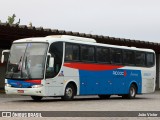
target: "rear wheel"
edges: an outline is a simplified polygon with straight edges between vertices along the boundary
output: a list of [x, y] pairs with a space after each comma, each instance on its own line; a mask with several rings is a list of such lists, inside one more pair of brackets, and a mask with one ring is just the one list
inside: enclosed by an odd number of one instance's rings
[[72, 84], [68, 84], [65, 89], [65, 92], [63, 97], [62, 95], [62, 99], [66, 101], [73, 100], [73, 99], [75, 95], [75, 89], [73, 85]]
[[100, 99], [109, 99], [111, 95], [98, 95]]
[[44, 97], [38, 96], [31, 96], [31, 98], [35, 101], [39, 101]]

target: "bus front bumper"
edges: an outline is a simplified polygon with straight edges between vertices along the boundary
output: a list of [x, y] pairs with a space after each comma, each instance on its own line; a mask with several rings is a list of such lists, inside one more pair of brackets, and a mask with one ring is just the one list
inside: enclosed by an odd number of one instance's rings
[[37, 88], [19, 88], [9, 87], [5, 86], [5, 93], [8, 94], [22, 95], [35, 96], [44, 96], [44, 91], [43, 87]]

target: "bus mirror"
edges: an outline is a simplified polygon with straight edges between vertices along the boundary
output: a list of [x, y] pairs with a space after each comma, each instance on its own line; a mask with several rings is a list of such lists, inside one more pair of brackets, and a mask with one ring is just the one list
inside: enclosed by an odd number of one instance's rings
[[1, 59], [1, 63], [5, 62], [4, 61], [4, 53], [9, 53], [11, 51], [9, 50], [3, 50], [2, 53]]
[[50, 57], [49, 63], [49, 67], [53, 67], [54, 63], [54, 58], [52, 57]]
[[1, 59], [1, 63], [5, 62], [4, 61], [4, 55], [2, 53]]
[[49, 53], [47, 53], [49, 60], [49, 67], [53, 67], [54, 63], [54, 58], [50, 56], [52, 55]]

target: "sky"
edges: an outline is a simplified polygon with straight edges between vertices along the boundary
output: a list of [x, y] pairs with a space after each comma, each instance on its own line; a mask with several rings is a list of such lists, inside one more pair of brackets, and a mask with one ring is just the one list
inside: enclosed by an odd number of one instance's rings
[[20, 25], [29, 25], [30, 22], [32, 22], [32, 25], [36, 27], [40, 27], [54, 29], [69, 31], [84, 33], [88, 34], [101, 35], [113, 37], [139, 40], [155, 42], [160, 42], [160, 0], [0, 0], [0, 18], [1, 22], [6, 22], [8, 17], [16, 13], [16, 23], [20, 17], [20, 21], [21, 19]]

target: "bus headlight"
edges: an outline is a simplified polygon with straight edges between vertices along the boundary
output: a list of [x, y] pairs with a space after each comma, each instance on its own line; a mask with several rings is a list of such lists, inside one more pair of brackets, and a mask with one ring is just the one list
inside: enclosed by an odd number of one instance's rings
[[38, 85], [33, 85], [32, 88], [39, 88], [43, 86], [42, 84]]
[[11, 85], [7, 83], [4, 85], [7, 87], [11, 87]]

